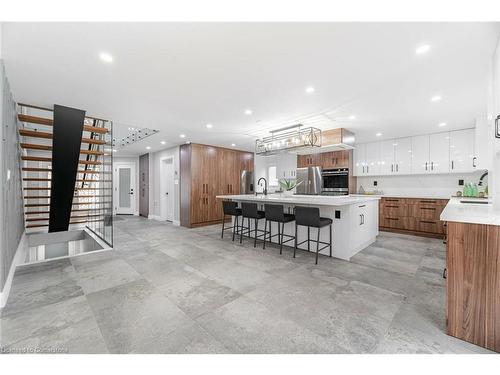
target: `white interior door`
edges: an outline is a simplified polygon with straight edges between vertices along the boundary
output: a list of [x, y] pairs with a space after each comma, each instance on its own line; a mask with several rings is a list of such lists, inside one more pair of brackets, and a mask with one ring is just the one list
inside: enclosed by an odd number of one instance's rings
[[135, 170], [135, 164], [115, 164], [114, 173], [114, 191], [115, 213], [118, 214], [128, 214], [133, 215], [135, 211], [136, 203], [135, 204], [136, 188], [135, 183], [136, 179]]
[[173, 157], [161, 159], [161, 169], [160, 173], [161, 177], [160, 192], [160, 216], [162, 220], [170, 221], [174, 221], [174, 170]]

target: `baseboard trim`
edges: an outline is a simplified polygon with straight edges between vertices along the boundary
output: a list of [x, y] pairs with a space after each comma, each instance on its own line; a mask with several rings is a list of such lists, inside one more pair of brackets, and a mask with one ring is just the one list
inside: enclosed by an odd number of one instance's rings
[[171, 223], [173, 223], [173, 225], [178, 226], [180, 226], [180, 221], [179, 220], [175, 220]]
[[6, 280], [3, 289], [0, 293], [0, 308], [2, 308], [6, 305], [9, 295], [16, 267], [24, 263], [24, 259], [26, 259], [27, 241], [27, 237], [26, 232], [23, 232], [17, 248]]

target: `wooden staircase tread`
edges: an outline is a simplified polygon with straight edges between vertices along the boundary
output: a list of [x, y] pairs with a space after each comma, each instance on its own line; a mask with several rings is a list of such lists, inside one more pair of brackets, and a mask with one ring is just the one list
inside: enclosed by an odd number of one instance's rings
[[[52, 139], [53, 136], [52, 133], [36, 131], [34, 130], [23, 129], [19, 129], [19, 132], [21, 136], [38, 138], [48, 139]], [[103, 140], [94, 139], [83, 137], [82, 138], [81, 143], [93, 144], [100, 145], [105, 145], [107, 141]]]
[[[22, 114], [18, 114], [18, 119], [23, 122], [25, 122], [37, 124], [47, 126], [53, 126], [53, 121], [54, 120], [45, 118], [34, 116]], [[108, 130], [107, 128], [98, 127], [94, 126], [84, 125], [83, 128], [84, 131], [92, 132], [101, 134], [105, 134], [109, 131]]]
[[[52, 180], [48, 178], [23, 178], [23, 181], [41, 182], [45, 181], [48, 182]], [[93, 182], [104, 182], [104, 181], [92, 179], [76, 179], [76, 182], [92, 183]], [[106, 182], [111, 182], [110, 180], [106, 180]]]
[[[48, 162], [52, 162], [52, 158], [50, 157], [29, 156], [28, 156], [22, 156], [21, 159], [25, 161], [33, 161]], [[88, 165], [101, 165], [104, 163], [101, 161], [93, 161], [79, 160], [78, 162], [79, 164]]]
[[[52, 146], [46, 145], [35, 144], [27, 143], [20, 143], [21, 148], [39, 150], [48, 151], [52, 151]], [[80, 152], [81, 155], [94, 155], [98, 156], [105, 155], [104, 151], [88, 150], [81, 149]]]
[[[81, 224], [89, 222], [94, 222], [105, 221], [102, 219], [98, 220], [91, 220], [75, 221], [68, 223], [71, 224]], [[31, 225], [27, 225], [26, 228], [32, 228], [43, 227], [47, 227], [50, 225], [48, 224], [29, 224]]]
[[[72, 219], [78, 219], [92, 217], [103, 216], [100, 214], [94, 214], [92, 215], [77, 215], [69, 217]], [[40, 221], [48, 221], [49, 219], [49, 217], [45, 217], [41, 218], [25, 218], [26, 223], [27, 222]]]
[[[27, 211], [26, 210], [25, 215], [29, 215], [48, 214], [51, 212], [49, 211]], [[91, 209], [87, 208], [85, 209], [72, 209], [71, 212], [76, 212], [91, 211]]]

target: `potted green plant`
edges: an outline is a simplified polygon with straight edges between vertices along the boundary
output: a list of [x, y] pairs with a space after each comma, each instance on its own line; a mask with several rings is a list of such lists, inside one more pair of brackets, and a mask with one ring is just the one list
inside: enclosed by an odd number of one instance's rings
[[303, 181], [299, 181], [292, 179], [282, 179], [278, 181], [281, 188], [285, 195], [292, 195], [295, 188], [300, 185]]

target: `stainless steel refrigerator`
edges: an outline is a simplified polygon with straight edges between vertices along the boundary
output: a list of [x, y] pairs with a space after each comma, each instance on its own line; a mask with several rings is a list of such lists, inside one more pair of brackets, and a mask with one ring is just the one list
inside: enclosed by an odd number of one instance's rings
[[303, 181], [296, 187], [296, 194], [301, 195], [317, 195], [321, 194], [322, 188], [322, 167], [307, 167], [305, 168], [297, 168], [297, 178], [296, 176], [297, 182]]
[[253, 171], [243, 170], [241, 173], [241, 177], [240, 194], [253, 194], [254, 192], [254, 173]]

